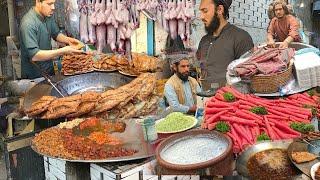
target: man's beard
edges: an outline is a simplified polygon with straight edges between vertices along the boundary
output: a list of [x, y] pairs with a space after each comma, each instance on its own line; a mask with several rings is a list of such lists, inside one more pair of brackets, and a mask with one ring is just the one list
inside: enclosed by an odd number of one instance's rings
[[217, 13], [215, 13], [209, 25], [205, 27], [205, 29], [207, 33], [212, 35], [219, 27], [220, 25], [220, 20], [217, 15]]
[[177, 76], [183, 81], [185, 82], [188, 81], [189, 73], [186, 75], [181, 74], [183, 73], [177, 72], [176, 71]]

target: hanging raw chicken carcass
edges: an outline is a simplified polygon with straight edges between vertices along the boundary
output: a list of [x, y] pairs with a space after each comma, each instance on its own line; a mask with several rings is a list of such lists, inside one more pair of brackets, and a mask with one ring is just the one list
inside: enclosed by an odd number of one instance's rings
[[65, 0], [64, 3], [66, 17], [65, 15], [66, 22], [65, 20], [65, 26], [67, 34], [73, 37], [78, 39], [79, 37], [79, 20], [80, 14], [78, 5], [77, 0]]
[[80, 32], [80, 40], [85, 43], [87, 43], [89, 42], [88, 25], [88, 15], [87, 0], [79, 0], [79, 4], [80, 18], [80, 28], [79, 26]]
[[[87, 21], [88, 20], [87, 24], [88, 28], [89, 42], [91, 44], [95, 44], [97, 40], [96, 35], [96, 26], [95, 28], [96, 22], [94, 23], [91, 22], [91, 17], [93, 17], [95, 12], [95, 4], [96, 0], [87, 0], [88, 8], [88, 17]], [[96, 21], [96, 17], [95, 19], [92, 21]]]

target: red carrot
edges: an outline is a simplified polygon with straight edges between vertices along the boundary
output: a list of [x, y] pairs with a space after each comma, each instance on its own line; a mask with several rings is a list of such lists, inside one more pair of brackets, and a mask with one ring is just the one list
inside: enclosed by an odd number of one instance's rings
[[236, 110], [235, 113], [237, 116], [248, 120], [253, 120], [258, 119], [256, 117], [252, 116], [249, 114], [245, 113], [245, 112], [240, 110]]
[[242, 142], [240, 137], [236, 131], [235, 131], [233, 126], [231, 124], [230, 126], [230, 132], [236, 140], [237, 144], [241, 147], [242, 146]]
[[279, 135], [281, 139], [288, 139], [295, 138], [299, 137], [299, 135], [287, 134], [278, 129], [279, 128], [273, 127], [273, 130]]
[[314, 94], [311, 98], [316, 102], [320, 101], [319, 100], [319, 97], [315, 95]]
[[268, 134], [272, 140], [276, 140], [277, 138], [277, 137], [274, 133], [272, 129], [266, 116], [262, 117], [264, 118], [264, 123], [265, 123]]
[[208, 124], [204, 122], [201, 124], [201, 128], [203, 129], [207, 129], [208, 128]]
[[279, 123], [275, 123], [275, 127], [279, 128], [280, 130], [288, 134], [291, 134], [300, 136], [300, 133], [292, 129], [288, 126], [282, 123], [283, 122], [277, 122]]
[[249, 110], [253, 107], [252, 106], [244, 105], [239, 105], [239, 109]]
[[278, 120], [289, 120], [289, 118], [276, 115], [272, 114], [268, 115], [265, 116], [269, 119], [270, 118]]
[[236, 123], [232, 124], [232, 125], [237, 133], [243, 138], [250, 144], [251, 141], [250, 138], [244, 131], [237, 123]]
[[225, 111], [222, 111], [218, 113], [215, 114], [208, 119], [207, 118], [206, 123], [210, 124], [211, 123], [217, 121], [221, 115], [226, 113], [227, 112], [229, 111], [227, 110], [223, 110]]
[[222, 115], [221, 117], [220, 115], [220, 119], [223, 121], [227, 121], [237, 123], [243, 124], [244, 125], [254, 126], [258, 125], [254, 122], [249, 120], [241, 119], [243, 118], [234, 117], [230, 117]]
[[216, 93], [215, 96], [216, 99], [221, 101], [225, 101], [223, 95], [219, 93]]
[[297, 118], [292, 116], [290, 116], [289, 119], [290, 121], [297, 122], [310, 123], [310, 120]]
[[257, 106], [255, 104], [244, 100], [239, 100], [238, 102], [243, 105], [252, 106], [250, 107]]
[[257, 119], [263, 120], [261, 119], [264, 119], [260, 116], [250, 111], [246, 111], [244, 112], [256, 118]]
[[226, 110], [230, 111], [234, 109], [233, 107], [229, 107], [227, 108], [206, 108], [205, 113], [208, 114], [213, 114]]
[[233, 94], [237, 99], [243, 99], [244, 98], [244, 94], [241, 93], [235, 89], [230, 87], [231, 86], [227, 86], [220, 88], [223, 89], [224, 92], [229, 92]]
[[210, 131], [214, 129], [215, 129], [215, 127], [217, 123], [218, 122], [215, 122], [208, 124], [208, 130], [210, 130]]
[[289, 115], [283, 113], [273, 109], [274, 108], [269, 108], [267, 109], [268, 113], [270, 113], [281, 116], [285, 117], [289, 117]]
[[289, 108], [285, 109], [286, 108], [277, 107], [277, 111], [284, 113], [286, 113], [292, 116], [293, 116], [304, 119], [308, 119], [308, 115], [300, 114], [299, 114], [295, 112], [293, 112], [293, 110]]

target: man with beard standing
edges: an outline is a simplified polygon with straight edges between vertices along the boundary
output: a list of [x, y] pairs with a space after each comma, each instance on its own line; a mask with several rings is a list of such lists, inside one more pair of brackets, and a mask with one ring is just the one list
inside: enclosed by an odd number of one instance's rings
[[272, 19], [268, 28], [268, 46], [271, 47], [275, 47], [275, 42], [281, 42], [279, 47], [282, 48], [287, 48], [291, 42], [295, 41], [296, 42], [300, 42], [301, 40], [299, 33], [299, 23], [295, 17], [289, 14], [289, 10], [286, 4], [286, 3], [281, 0], [278, 0], [273, 3], [273, 10], [275, 17]]
[[180, 58], [171, 62], [173, 68], [174, 74], [169, 79], [166, 83], [164, 90], [165, 100], [173, 110], [173, 111], [186, 113], [193, 114], [196, 112], [197, 106], [197, 93], [201, 91], [200, 87], [197, 81], [193, 78], [189, 76], [189, 72], [190, 66], [188, 59], [184, 58]]
[[202, 70], [205, 72], [204, 78], [204, 82], [202, 84], [204, 90], [208, 90], [212, 87], [213, 83], [218, 83], [222, 85], [226, 83], [226, 77], [227, 65], [234, 60], [239, 58], [243, 54], [254, 47], [254, 45], [251, 36], [245, 31], [235, 26], [230, 24], [227, 20], [229, 17], [229, 8], [232, 3], [232, 0], [201, 0], [200, 7], [199, 6], [200, 13], [200, 17], [204, 24], [207, 34], [203, 36], [199, 44], [197, 52], [197, 57], [203, 64]]

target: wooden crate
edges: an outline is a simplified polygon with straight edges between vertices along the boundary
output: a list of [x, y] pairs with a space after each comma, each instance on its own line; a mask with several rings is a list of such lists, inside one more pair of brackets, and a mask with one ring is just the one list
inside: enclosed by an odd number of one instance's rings
[[90, 179], [89, 163], [83, 163], [67, 162], [62, 160], [50, 158], [48, 157], [43, 157], [44, 161], [45, 177], [46, 180], [71, 180], [86, 179]]
[[100, 179], [107, 180], [139, 180], [146, 179], [145, 177], [149, 176], [153, 177], [155, 164], [156, 164], [156, 160], [154, 159], [145, 159], [141, 160], [131, 161], [126, 162], [108, 163], [92, 163], [90, 166], [90, 174], [91, 180], [102, 180]]

